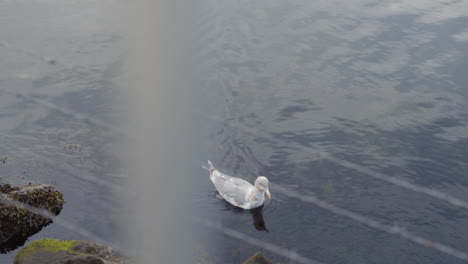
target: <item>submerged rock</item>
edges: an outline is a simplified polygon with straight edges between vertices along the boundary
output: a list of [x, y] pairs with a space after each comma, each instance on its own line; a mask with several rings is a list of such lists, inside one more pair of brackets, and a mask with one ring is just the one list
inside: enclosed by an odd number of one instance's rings
[[258, 252], [244, 262], [243, 264], [275, 264], [270, 260], [268, 259], [261, 253]]
[[20, 251], [15, 258], [14, 264], [86, 264], [116, 264], [127, 263], [128, 260], [117, 251], [110, 247], [90, 242], [74, 240], [60, 240], [47, 238], [45, 239], [37, 240], [31, 243]]
[[64, 201], [62, 193], [58, 192], [54, 187], [47, 185], [29, 185], [21, 188], [15, 187], [6, 184], [0, 186], [0, 253], [4, 253], [15, 249], [20, 246], [22, 246], [28, 237], [40, 231], [45, 226], [52, 223], [52, 217], [58, 215], [63, 207]]

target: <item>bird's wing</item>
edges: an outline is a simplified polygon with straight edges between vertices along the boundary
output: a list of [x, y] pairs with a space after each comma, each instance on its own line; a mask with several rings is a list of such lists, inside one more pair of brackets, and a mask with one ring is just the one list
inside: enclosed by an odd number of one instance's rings
[[254, 187], [250, 183], [242, 179], [234, 177], [227, 175], [216, 170], [212, 172], [211, 179], [219, 193], [225, 200], [236, 206], [241, 206], [246, 203], [246, 194]]
[[240, 207], [244, 206], [247, 202], [247, 198], [248, 194], [254, 188], [252, 184], [240, 178], [232, 177], [215, 169], [210, 172], [210, 178], [219, 193], [225, 200], [234, 205]]
[[242, 207], [247, 201], [246, 197], [247, 195], [253, 187], [251, 184], [241, 179], [236, 178], [232, 178], [225, 182], [223, 186], [218, 190], [221, 196], [227, 201], [236, 206]]
[[229, 180], [230, 176], [227, 175], [222, 173], [217, 170], [213, 170], [210, 174], [210, 178], [213, 183], [218, 191], [225, 183], [225, 182]]

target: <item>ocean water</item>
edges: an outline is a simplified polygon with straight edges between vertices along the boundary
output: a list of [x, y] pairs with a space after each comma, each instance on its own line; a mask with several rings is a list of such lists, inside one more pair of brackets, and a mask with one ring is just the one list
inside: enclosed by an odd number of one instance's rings
[[[192, 167], [194, 180], [190, 203], [199, 215], [187, 215], [198, 229], [197, 248], [206, 263], [240, 263], [255, 252], [262, 251], [271, 259], [283, 263], [448, 263], [468, 263], [468, 77], [468, 1], [384, 1], [366, 0], [336, 1], [221, 1], [203, 0], [193, 11], [195, 33], [191, 46], [198, 67], [194, 69], [194, 83], [188, 88], [193, 111], [188, 113], [194, 134]], [[0, 2], [0, 31], [4, 37], [0, 42], [0, 155], [8, 156], [8, 162], [0, 165], [0, 181], [19, 185], [31, 182], [52, 184], [65, 194], [66, 203], [59, 220], [29, 239], [47, 237], [93, 240], [119, 246], [120, 217], [123, 205], [118, 198], [128, 177], [122, 169], [120, 154], [115, 148], [121, 138], [119, 111], [115, 110], [127, 52], [124, 25], [127, 2], [111, 1], [4, 0]], [[252, 181], [260, 174], [269, 177], [272, 197], [258, 213], [238, 210], [218, 199], [206, 171], [200, 167], [209, 158], [219, 170]], [[17, 250], [0, 256], [1, 263], [11, 263]]]
[[[108, 7], [117, 14], [124, 6], [122, 1], [34, 1], [0, 1], [0, 30], [2, 37], [0, 44], [0, 154], [9, 158], [0, 168], [0, 182], [21, 186], [30, 183], [51, 184], [64, 194], [66, 202], [58, 220], [32, 237], [29, 241], [46, 237], [103, 241], [114, 243], [118, 240], [115, 230], [119, 228], [116, 219], [121, 203], [116, 197], [116, 189], [109, 186], [121, 185], [125, 177], [115, 165], [118, 159], [113, 148], [119, 136], [118, 127], [120, 122], [112, 104], [123, 62], [125, 47], [121, 28], [117, 22], [120, 18], [107, 13]], [[0, 263], [12, 263], [18, 249], [7, 254], [0, 255]]]
[[468, 1], [375, 1], [371, 0], [333, 1], [261, 1], [206, 1], [200, 21], [200, 58], [205, 64], [201, 89], [211, 103], [205, 106], [204, 118], [213, 126], [211, 140], [212, 160], [221, 170], [253, 181], [257, 175], [266, 175], [270, 180], [273, 200], [264, 207], [263, 218], [269, 233], [256, 230], [250, 213], [238, 214], [225, 209], [225, 204], [208, 196], [203, 207], [214, 214], [207, 225], [219, 229], [214, 248], [208, 248], [214, 263], [238, 263], [256, 251], [263, 251], [274, 260], [287, 263], [466, 263], [468, 242], [467, 105], [468, 80], [465, 73], [468, 59]]

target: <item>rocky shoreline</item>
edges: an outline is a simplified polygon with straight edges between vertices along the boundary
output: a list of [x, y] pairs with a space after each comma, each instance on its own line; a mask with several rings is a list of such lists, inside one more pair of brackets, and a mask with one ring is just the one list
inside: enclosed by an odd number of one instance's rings
[[[40, 184], [34, 185], [30, 184], [23, 187], [14, 187], [8, 184], [4, 184], [0, 186], [0, 254], [11, 251], [24, 245], [28, 238], [38, 232], [43, 228], [53, 222], [53, 218], [59, 214], [62, 209], [65, 202], [63, 195], [55, 187], [44, 184]], [[108, 246], [101, 245], [97, 243], [77, 240], [61, 240], [50, 238], [44, 238], [30, 243], [19, 251], [14, 260], [14, 264], [130, 264], [129, 259], [116, 250]], [[242, 264], [274, 264], [269, 260], [260, 253], [255, 254]]]
[[74, 240], [62, 240], [47, 238], [38, 240], [32, 242], [18, 253], [15, 258], [14, 264], [44, 264], [48, 263], [67, 264], [128, 264], [128, 259], [120, 254], [118, 251], [110, 247], [91, 242]]
[[43, 184], [37, 185], [29, 185], [19, 188], [6, 184], [0, 186], [0, 253], [4, 253], [15, 249], [23, 245], [27, 238], [37, 233], [44, 227], [53, 222], [52, 218], [60, 213], [64, 203], [63, 195], [52, 186]]

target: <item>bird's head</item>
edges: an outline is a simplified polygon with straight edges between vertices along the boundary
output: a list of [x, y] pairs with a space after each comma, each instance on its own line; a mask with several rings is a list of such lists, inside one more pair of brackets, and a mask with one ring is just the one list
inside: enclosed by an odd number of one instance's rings
[[264, 176], [259, 176], [255, 181], [254, 186], [259, 190], [265, 192], [269, 199], [271, 199], [271, 195], [269, 191], [268, 182], [269, 182], [267, 178]]

